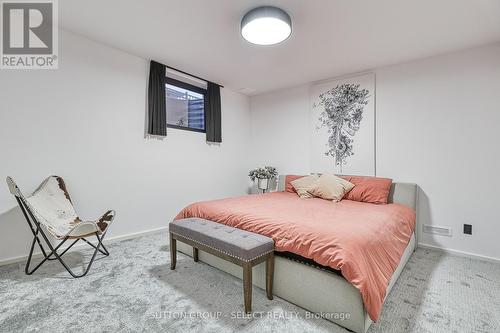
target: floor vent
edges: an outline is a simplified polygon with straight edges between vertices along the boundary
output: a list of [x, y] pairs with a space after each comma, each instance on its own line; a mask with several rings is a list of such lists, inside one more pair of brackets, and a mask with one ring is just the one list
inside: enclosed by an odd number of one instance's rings
[[443, 236], [447, 236], [451, 237], [452, 235], [452, 229], [448, 227], [436, 226], [424, 224], [423, 227], [423, 232], [427, 233], [440, 235]]

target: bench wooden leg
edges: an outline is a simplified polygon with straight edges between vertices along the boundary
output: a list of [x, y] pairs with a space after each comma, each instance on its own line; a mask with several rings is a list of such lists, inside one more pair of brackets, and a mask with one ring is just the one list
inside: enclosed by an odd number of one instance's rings
[[273, 289], [274, 269], [274, 253], [271, 253], [267, 260], [266, 261], [266, 288], [267, 298], [270, 300], [274, 299], [273, 298]]
[[176, 239], [174, 239], [172, 234], [170, 232], [170, 246], [171, 264], [171, 270], [174, 270], [176, 266], [176, 250], [177, 252], [176, 245]]
[[251, 263], [243, 263], [243, 276], [244, 298], [245, 313], [249, 313], [251, 312], [252, 294], [252, 267]]
[[193, 247], [193, 258], [195, 262], [198, 262], [199, 261], [198, 250], [197, 248]]

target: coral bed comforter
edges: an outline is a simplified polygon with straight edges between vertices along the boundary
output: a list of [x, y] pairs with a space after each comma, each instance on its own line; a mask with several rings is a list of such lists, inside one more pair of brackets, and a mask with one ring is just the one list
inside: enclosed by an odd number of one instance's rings
[[176, 219], [196, 217], [205, 219], [274, 238], [276, 251], [288, 251], [313, 260], [319, 264], [341, 271], [343, 277], [360, 291], [366, 309], [371, 319], [376, 321], [379, 317], [388, 284], [412, 235], [415, 226], [416, 214], [411, 208], [396, 204], [378, 205], [347, 200], [343, 200], [337, 203], [317, 198], [309, 199], [301, 199], [295, 193], [281, 192], [270, 193], [194, 203], [186, 207], [177, 215]]

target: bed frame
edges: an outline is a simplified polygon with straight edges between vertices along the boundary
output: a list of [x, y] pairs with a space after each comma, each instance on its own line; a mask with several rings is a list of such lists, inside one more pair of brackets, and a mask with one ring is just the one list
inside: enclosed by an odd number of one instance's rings
[[[357, 333], [366, 333], [372, 322], [364, 307], [360, 292], [340, 275], [324, 270], [297, 262], [286, 258], [275, 256], [275, 265], [273, 294], [313, 313], [323, 314], [324, 318]], [[393, 183], [390, 191], [389, 202], [402, 204], [417, 210], [417, 185], [408, 183]], [[242, 275], [240, 267], [209, 254], [200, 251], [199, 260], [241, 279]], [[394, 273], [387, 288], [386, 297], [394, 285], [415, 248], [417, 243], [415, 232], [402, 256], [400, 263]], [[265, 265], [261, 264], [253, 267], [253, 284], [260, 288], [265, 290]], [[192, 255], [192, 248], [182, 243], [178, 243], [178, 250], [188, 255]], [[278, 191], [284, 191], [284, 176], [280, 176], [278, 182]]]

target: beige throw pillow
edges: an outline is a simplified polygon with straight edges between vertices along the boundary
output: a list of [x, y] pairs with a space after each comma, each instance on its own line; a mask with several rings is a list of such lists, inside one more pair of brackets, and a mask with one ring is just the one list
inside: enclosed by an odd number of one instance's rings
[[307, 192], [312, 195], [323, 199], [330, 200], [337, 202], [341, 200], [347, 192], [349, 192], [355, 185], [346, 180], [331, 174], [323, 174], [312, 184], [307, 188]]
[[296, 191], [300, 198], [311, 198], [314, 196], [307, 192], [307, 190], [311, 185], [319, 179], [319, 175], [309, 175], [311, 176], [307, 176], [299, 178], [291, 182], [290, 183]]

